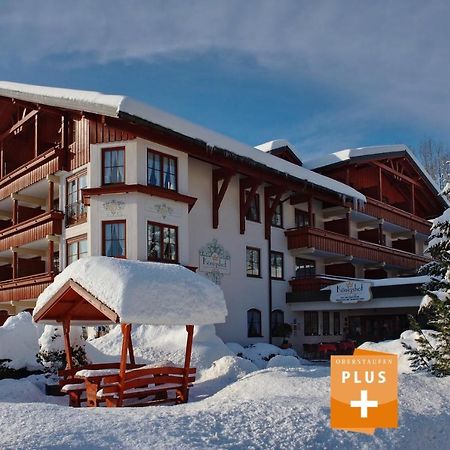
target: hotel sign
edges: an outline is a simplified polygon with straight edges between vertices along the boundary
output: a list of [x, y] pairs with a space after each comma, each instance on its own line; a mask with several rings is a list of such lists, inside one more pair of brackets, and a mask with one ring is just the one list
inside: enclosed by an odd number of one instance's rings
[[367, 301], [372, 300], [371, 283], [357, 280], [351, 280], [329, 286], [321, 290], [330, 290], [330, 301], [338, 303], [354, 303]]
[[205, 273], [208, 278], [217, 284], [220, 284], [221, 280], [224, 275], [229, 275], [231, 271], [231, 260], [230, 255], [216, 239], [214, 239], [199, 250], [199, 271]]

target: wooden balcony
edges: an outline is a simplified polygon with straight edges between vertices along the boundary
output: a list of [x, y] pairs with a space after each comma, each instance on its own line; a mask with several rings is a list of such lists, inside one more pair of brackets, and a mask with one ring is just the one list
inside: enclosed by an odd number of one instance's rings
[[60, 235], [62, 231], [62, 222], [65, 215], [59, 211], [50, 211], [33, 218], [7, 228], [0, 231], [0, 251], [8, 250], [12, 247], [18, 247], [45, 238], [49, 235]]
[[63, 151], [59, 147], [55, 147], [48, 150], [21, 166], [3, 176], [0, 180], [0, 200], [7, 198], [11, 194], [19, 191], [30, 185], [43, 179], [48, 175], [55, 173], [62, 168], [62, 157]]
[[26, 277], [18, 278], [14, 280], [9, 280], [0, 282], [0, 302], [5, 302], [32, 299], [36, 299], [43, 290], [53, 281], [54, 277], [53, 273], [45, 273], [43, 274], [38, 274]]
[[387, 222], [400, 226], [409, 230], [413, 230], [426, 235], [430, 234], [431, 223], [427, 220], [419, 217], [401, 209], [395, 207], [369, 197], [367, 197], [367, 202], [361, 209], [364, 213], [377, 218], [382, 218]]
[[388, 266], [409, 270], [414, 270], [430, 261], [427, 257], [417, 255], [377, 244], [363, 241], [336, 233], [312, 227], [305, 227], [293, 230], [289, 230], [285, 232], [288, 240], [288, 250], [301, 249], [312, 249], [319, 252], [324, 255], [337, 255], [352, 256], [357, 260], [364, 262], [384, 263]]

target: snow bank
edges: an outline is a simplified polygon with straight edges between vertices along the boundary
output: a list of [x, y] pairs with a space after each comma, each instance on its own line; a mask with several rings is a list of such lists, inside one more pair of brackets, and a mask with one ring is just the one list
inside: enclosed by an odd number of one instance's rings
[[[420, 334], [411, 330], [407, 330], [401, 334], [399, 339], [383, 341], [376, 343], [370, 342], [366, 342], [359, 346], [359, 348], [376, 351], [392, 353], [398, 355], [398, 369], [399, 373], [412, 373], [413, 371], [410, 365], [409, 357], [406, 353], [407, 349], [402, 345], [405, 344], [414, 349], [417, 348], [417, 344], [416, 340]], [[424, 330], [424, 333], [433, 344], [433, 335], [434, 331], [430, 330]]]
[[130, 323], [148, 323], [162, 325], [177, 325], [194, 324], [198, 325], [224, 322], [227, 312], [224, 296], [220, 288], [206, 278], [196, 274], [180, 265], [136, 261], [97, 256], [80, 259], [71, 264], [61, 272], [39, 297], [33, 313], [34, 317], [65, 283], [70, 280], [75, 281], [95, 297], [119, 315], [121, 322]]
[[247, 359], [235, 356], [224, 356], [213, 363], [211, 367], [203, 371], [200, 381], [213, 380], [225, 380], [226, 384], [230, 384], [250, 373], [258, 370], [257, 366]]
[[[300, 367], [304, 364], [306, 360], [302, 360], [294, 356], [289, 356], [277, 355], [270, 359], [267, 363], [267, 368], [279, 367], [282, 368], [296, 368]], [[308, 361], [307, 364], [311, 364]]]
[[274, 345], [265, 343], [259, 343], [244, 347], [236, 343], [228, 343], [227, 346], [231, 350], [237, 355], [249, 360], [260, 369], [266, 368], [268, 360], [278, 355], [297, 357], [297, 353], [292, 349], [282, 349]]
[[31, 370], [38, 370], [43, 368], [37, 363], [36, 356], [39, 350], [38, 339], [40, 330], [37, 325], [32, 322], [32, 318], [30, 314], [26, 312], [22, 312], [17, 315], [9, 317], [0, 329], [0, 359], [10, 359], [12, 362], [4, 362], [5, 366], [16, 370], [24, 368]]
[[[139, 361], [154, 364], [160, 364], [169, 362], [178, 366], [184, 364], [185, 350], [187, 333], [184, 326], [166, 326], [138, 325], [132, 327], [132, 339], [135, 355]], [[191, 366], [196, 367], [199, 372], [209, 367], [217, 360], [225, 356], [234, 356], [231, 351], [215, 333], [215, 329], [213, 325], [194, 326], [194, 333]], [[88, 342], [86, 346], [86, 352], [89, 359], [94, 362], [98, 361], [99, 353], [110, 356], [109, 360], [114, 359], [110, 357], [115, 355], [117, 362], [120, 355], [122, 336], [120, 327], [117, 326], [106, 335]]]

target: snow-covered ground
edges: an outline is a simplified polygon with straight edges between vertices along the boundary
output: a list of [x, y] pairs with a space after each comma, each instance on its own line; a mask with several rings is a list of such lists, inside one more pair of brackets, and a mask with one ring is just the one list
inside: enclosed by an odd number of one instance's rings
[[198, 383], [192, 390], [190, 403], [183, 405], [126, 409], [86, 408], [76, 409], [67, 407], [65, 398], [44, 397], [42, 379], [34, 376], [24, 380], [0, 380], [0, 448], [10, 449], [25, 448], [131, 448], [135, 449], [162, 448], [283, 448], [342, 449], [357, 448], [386, 449], [445, 448], [450, 438], [450, 378], [439, 379], [419, 374], [401, 374], [399, 381], [400, 428], [392, 430], [377, 430], [374, 436], [331, 430], [329, 426], [329, 369], [325, 367], [305, 366], [291, 369], [277, 367], [256, 371], [225, 387], [215, 378]]
[[[377, 344], [366, 344], [364, 348], [401, 353], [399, 380], [399, 429], [380, 429], [372, 436], [330, 429], [329, 423], [329, 368], [312, 364], [297, 358], [292, 350], [282, 350], [267, 344], [259, 344], [246, 349], [235, 343], [225, 344], [215, 336], [213, 326], [198, 327], [194, 340], [194, 360], [199, 369], [196, 383], [190, 392], [190, 402], [184, 405], [137, 408], [69, 408], [66, 397], [49, 397], [44, 395], [45, 376], [34, 375], [22, 380], [0, 379], [0, 449], [51, 448], [143, 448], [185, 449], [212, 448], [240, 448], [382, 449], [445, 448], [450, 439], [450, 377], [438, 379], [425, 374], [409, 373], [401, 342], [414, 341], [411, 332], [404, 334], [401, 339]], [[182, 360], [185, 332], [182, 327], [140, 327], [132, 330], [137, 355], [144, 361], [169, 360], [177, 364]], [[118, 329], [110, 334], [87, 343], [88, 355], [96, 360], [100, 357], [116, 359], [120, 342]], [[23, 316], [10, 321], [3, 330], [3, 336], [11, 341], [15, 332], [26, 332], [31, 346], [34, 326], [29, 318]], [[20, 357], [25, 361], [33, 359], [34, 346], [26, 359], [25, 349]]]

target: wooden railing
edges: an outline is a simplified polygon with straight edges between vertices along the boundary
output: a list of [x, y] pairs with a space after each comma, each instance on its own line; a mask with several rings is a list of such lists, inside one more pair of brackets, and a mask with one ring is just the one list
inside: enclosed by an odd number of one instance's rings
[[0, 199], [6, 198], [12, 193], [17, 192], [34, 183], [43, 179], [48, 175], [55, 173], [62, 168], [62, 158], [63, 150], [58, 147], [50, 149], [7, 174], [0, 179]]
[[47, 212], [18, 224], [7, 228], [0, 231], [0, 251], [8, 250], [11, 247], [17, 247], [44, 238], [48, 235], [60, 235], [62, 231], [62, 222], [64, 215], [61, 211], [52, 211], [51, 212]]
[[54, 280], [54, 273], [44, 273], [13, 279], [15, 280], [7, 280], [0, 282], [0, 302], [20, 300], [33, 299], [37, 298], [42, 291]]
[[410, 270], [414, 270], [431, 260], [426, 257], [417, 255], [377, 244], [363, 241], [336, 233], [312, 227], [304, 227], [293, 230], [289, 230], [285, 232], [288, 240], [288, 249], [313, 248], [332, 254], [339, 255], [352, 256], [362, 260], [379, 263], [384, 262], [388, 265]]
[[367, 197], [367, 203], [361, 207], [361, 211], [371, 216], [378, 218], [382, 218], [387, 222], [403, 227], [410, 230], [414, 230], [423, 234], [429, 235], [431, 224], [428, 220], [421, 218], [413, 214], [403, 210], [369, 197]]

